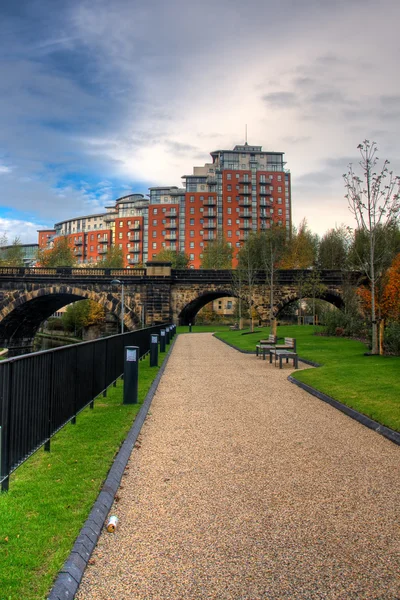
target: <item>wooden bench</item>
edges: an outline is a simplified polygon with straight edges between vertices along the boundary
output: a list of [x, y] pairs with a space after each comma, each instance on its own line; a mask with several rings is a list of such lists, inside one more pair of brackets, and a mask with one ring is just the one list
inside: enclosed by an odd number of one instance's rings
[[294, 368], [298, 369], [298, 356], [296, 352], [296, 342], [295, 338], [284, 338], [284, 345], [277, 345], [269, 351], [270, 363], [272, 363], [273, 355], [275, 358], [275, 367], [279, 358], [279, 368], [282, 368], [282, 360], [285, 359], [287, 364], [289, 360], [293, 360], [293, 364]]
[[257, 358], [261, 352], [263, 356], [263, 360], [265, 360], [265, 355], [267, 351], [268, 353], [270, 349], [275, 347], [277, 342], [277, 337], [273, 335], [269, 335], [268, 339], [264, 340], [260, 340], [259, 342], [256, 346], [256, 354]]

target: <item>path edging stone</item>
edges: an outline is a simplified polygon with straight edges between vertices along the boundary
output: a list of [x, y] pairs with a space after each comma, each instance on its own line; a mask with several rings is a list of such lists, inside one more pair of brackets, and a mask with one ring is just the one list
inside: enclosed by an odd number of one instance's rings
[[48, 600], [73, 600], [77, 592], [85, 570], [93, 551], [96, 546], [108, 514], [114, 501], [114, 497], [120, 485], [124, 471], [149, 410], [152, 401], [167, 364], [177, 338], [175, 337], [172, 342], [162, 365], [148, 392], [127, 436], [120, 449], [110, 469], [107, 477], [89, 515], [76, 539], [70, 554], [60, 571], [48, 596]]
[[288, 380], [312, 395], [336, 408], [348, 416], [385, 437], [396, 444], [400, 446], [400, 433], [380, 424], [369, 417], [346, 405], [304, 383], [297, 380], [289, 375]]

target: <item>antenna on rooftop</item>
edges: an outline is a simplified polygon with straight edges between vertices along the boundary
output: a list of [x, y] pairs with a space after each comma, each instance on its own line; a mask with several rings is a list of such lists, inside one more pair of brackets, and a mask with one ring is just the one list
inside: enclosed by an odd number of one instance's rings
[[247, 123], [245, 126], [245, 145], [247, 145]]

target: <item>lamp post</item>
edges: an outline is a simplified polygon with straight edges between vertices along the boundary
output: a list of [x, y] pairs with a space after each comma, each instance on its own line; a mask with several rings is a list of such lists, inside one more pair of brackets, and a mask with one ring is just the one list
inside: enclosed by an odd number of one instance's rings
[[121, 325], [121, 333], [124, 333], [124, 283], [117, 279], [111, 281], [111, 285], [121, 285], [121, 311], [120, 315]]

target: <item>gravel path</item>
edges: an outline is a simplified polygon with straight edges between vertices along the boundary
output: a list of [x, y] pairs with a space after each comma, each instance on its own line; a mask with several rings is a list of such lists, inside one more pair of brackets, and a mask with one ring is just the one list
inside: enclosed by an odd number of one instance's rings
[[400, 599], [399, 492], [400, 488], [399, 447], [286, 381], [292, 367], [280, 370], [251, 355], [241, 354], [205, 333], [179, 336], [144, 426], [139, 447], [133, 451], [113, 512], [121, 519], [115, 534], [103, 533], [76, 597], [80, 600], [95, 600], [298, 599]]

